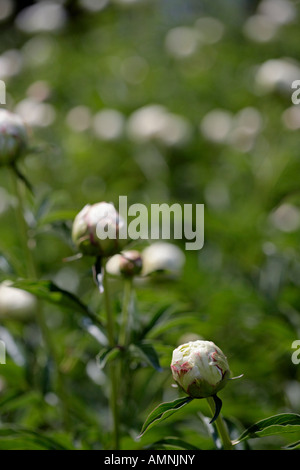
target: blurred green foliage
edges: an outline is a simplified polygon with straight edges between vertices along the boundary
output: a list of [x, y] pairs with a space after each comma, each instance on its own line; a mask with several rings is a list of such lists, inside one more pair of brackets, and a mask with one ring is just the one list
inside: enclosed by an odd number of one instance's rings
[[[208, 414], [206, 403], [195, 401], [138, 443], [134, 439], [150, 410], [161, 401], [175, 398], [169, 367], [172, 350], [191, 335], [214, 341], [226, 354], [234, 375], [244, 374], [244, 378], [231, 383], [222, 391], [223, 415], [242, 429], [265, 417], [282, 412], [300, 413], [300, 366], [292, 363], [292, 341], [300, 339], [299, 252], [300, 208], [299, 177], [300, 166], [299, 151], [300, 108], [291, 101], [291, 82], [300, 77], [298, 32], [300, 13], [298, 3], [286, 0], [255, 2], [172, 0], [131, 1], [102, 1], [62, 2], [55, 21], [28, 21], [16, 9], [6, 16], [0, 1], [0, 77], [7, 85], [7, 108], [22, 115], [32, 128], [31, 144], [35, 149], [19, 165], [34, 187], [35, 197], [24, 191], [39, 278], [50, 280], [75, 295], [97, 312], [102, 305], [91, 275], [90, 259], [67, 263], [63, 259], [74, 254], [70, 233], [73, 216], [86, 204], [103, 200], [118, 203], [118, 195], [128, 195], [128, 203], [205, 203], [205, 244], [201, 251], [185, 251], [186, 261], [182, 277], [176, 282], [137, 284], [136, 301], [141, 317], [147, 319], [163, 306], [171, 306], [176, 315], [187, 318], [153, 338], [163, 369], [137, 368], [134, 378], [132, 402], [128, 403], [122, 449], [140, 448], [168, 435], [180, 437], [194, 446], [213, 448], [199, 414]], [[95, 364], [100, 345], [80, 325], [80, 314], [46, 303], [47, 322], [54, 336], [66, 390], [68, 417], [64, 423], [59, 400], [52, 388], [52, 364], [41, 344], [35, 324], [20, 325], [13, 322], [3, 324], [25, 356], [25, 361], [17, 362], [8, 350], [6, 365], [0, 365], [0, 422], [46, 432], [67, 446], [100, 449], [109, 446], [106, 375]], [[1, 279], [24, 274], [24, 263], [14, 211], [15, 200], [8, 169], [0, 168]], [[173, 117], [165, 129], [160, 130], [157, 116], [132, 121], [135, 112], [151, 105], [160, 105]], [[251, 440], [253, 448], [273, 449], [286, 445], [290, 438]], [[123, 287], [115, 281], [112, 286], [116, 310], [120, 308]], [[3, 448], [14, 445], [14, 437], [0, 443]], [[33, 448], [42, 444], [33, 440], [23, 444]], [[184, 240], [176, 243], [184, 250]]]

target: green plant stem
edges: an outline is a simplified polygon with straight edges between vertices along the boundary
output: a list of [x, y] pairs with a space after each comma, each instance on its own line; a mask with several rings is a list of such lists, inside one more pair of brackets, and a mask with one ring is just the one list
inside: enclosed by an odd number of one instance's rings
[[[218, 433], [223, 444], [224, 451], [225, 450], [232, 450], [233, 446], [230, 438], [225, 424], [221, 416], [222, 415], [219, 415], [215, 422]], [[212, 397], [208, 397], [207, 400], [213, 416], [214, 416], [215, 410], [215, 405], [214, 401]]]
[[[19, 232], [26, 265], [26, 275], [32, 279], [37, 279], [37, 271], [32, 251], [30, 247], [29, 228], [24, 215], [25, 210], [23, 200], [24, 196], [22, 192], [21, 182], [19, 181], [18, 177], [13, 168], [11, 170], [13, 187], [17, 199], [16, 212], [16, 217], [19, 228]], [[38, 299], [37, 304], [37, 310], [36, 312], [38, 325], [39, 325], [44, 342], [48, 350], [49, 354], [52, 358], [56, 368], [58, 392], [63, 404], [64, 421], [67, 426], [68, 421], [67, 404], [67, 398], [64, 391], [63, 380], [59, 365], [59, 361], [57, 355], [48, 326], [47, 326], [41, 303]]]
[[[111, 388], [110, 399], [110, 406], [113, 422], [113, 442], [114, 450], [119, 450], [120, 446], [119, 421], [118, 398], [118, 370], [117, 365], [114, 361], [109, 364], [109, 372]], [[103, 270], [103, 283], [105, 308], [106, 312], [107, 328], [107, 332], [108, 336], [109, 344], [112, 348], [116, 346], [115, 341], [115, 330], [113, 312], [111, 306], [107, 277], [106, 267], [104, 265]]]
[[128, 346], [130, 340], [129, 335], [130, 309], [130, 304], [132, 296], [132, 285], [133, 281], [130, 277], [129, 279], [125, 279], [124, 284], [124, 290], [122, 310], [122, 322], [119, 340], [120, 345], [124, 346]]
[[115, 329], [113, 312], [111, 307], [110, 296], [109, 292], [107, 274], [106, 267], [104, 264], [103, 269], [103, 276], [102, 280], [103, 284], [103, 291], [106, 315], [106, 326], [109, 344], [111, 348], [115, 346]]
[[29, 278], [36, 278], [36, 270], [31, 249], [29, 245], [30, 243], [28, 232], [28, 226], [24, 214], [24, 209], [22, 189], [18, 177], [15, 172], [13, 168], [11, 170], [11, 176], [13, 187], [14, 192], [17, 199], [16, 210], [16, 215], [17, 223], [19, 227], [19, 232], [24, 258], [25, 256], [26, 274]]
[[119, 371], [120, 377], [122, 377], [122, 395], [119, 397], [123, 413], [122, 417], [126, 422], [128, 418], [128, 412], [130, 415], [130, 408], [132, 393], [132, 374], [129, 366], [128, 349], [132, 340], [131, 336], [132, 314], [133, 314], [131, 302], [133, 298], [133, 278], [124, 278], [124, 286], [122, 306], [122, 322], [120, 327], [119, 344], [124, 350], [125, 354], [121, 356]]

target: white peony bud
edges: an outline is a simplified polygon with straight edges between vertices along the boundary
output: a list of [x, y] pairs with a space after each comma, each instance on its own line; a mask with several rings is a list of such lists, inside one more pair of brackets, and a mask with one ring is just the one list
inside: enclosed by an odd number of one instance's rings
[[73, 224], [72, 233], [72, 238], [74, 243], [81, 253], [85, 255], [106, 257], [111, 256], [119, 252], [125, 245], [128, 241], [119, 238], [119, 229], [123, 226], [124, 222], [116, 210], [113, 204], [104, 202], [100, 202], [92, 205], [86, 205], [76, 216]]
[[106, 265], [106, 269], [109, 274], [113, 276], [130, 278], [136, 276], [140, 274], [142, 269], [142, 259], [141, 255], [138, 251], [134, 250], [124, 251], [120, 254], [116, 254], [109, 259]]
[[0, 109], [0, 165], [4, 165], [14, 163], [21, 154], [26, 147], [28, 138], [27, 128], [24, 122], [18, 115], [8, 111], [4, 109]]
[[184, 344], [175, 349], [172, 356], [171, 369], [173, 377], [177, 384], [190, 396], [194, 398], [204, 398], [213, 396], [225, 386], [230, 376], [230, 369], [226, 358], [222, 351], [212, 341], [196, 340]]
[[143, 261], [143, 275], [147, 276], [156, 273], [163, 273], [175, 277], [179, 275], [185, 262], [185, 256], [181, 249], [175, 245], [165, 242], [158, 242], [154, 243], [144, 249], [142, 253]]
[[37, 309], [37, 299], [33, 295], [28, 292], [21, 289], [17, 288], [11, 286], [9, 281], [5, 281], [0, 284], [0, 319], [27, 321], [34, 317]]

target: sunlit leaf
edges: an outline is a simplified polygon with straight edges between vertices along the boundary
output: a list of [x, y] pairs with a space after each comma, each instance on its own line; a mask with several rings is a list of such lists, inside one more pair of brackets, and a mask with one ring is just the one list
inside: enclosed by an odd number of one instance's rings
[[238, 439], [233, 443], [236, 444], [246, 439], [262, 437], [275, 435], [292, 432], [300, 431], [300, 415], [291, 413], [282, 413], [262, 420], [254, 424], [244, 431]]
[[194, 399], [191, 397], [183, 397], [175, 400], [171, 402], [166, 402], [162, 403], [155, 408], [148, 416], [142, 427], [141, 433], [140, 433], [139, 437], [142, 437], [145, 433], [147, 431], [152, 427], [157, 424], [158, 424], [172, 415]]
[[286, 446], [284, 446], [284, 449], [293, 449], [300, 448], [300, 440], [298, 441], [297, 441]]

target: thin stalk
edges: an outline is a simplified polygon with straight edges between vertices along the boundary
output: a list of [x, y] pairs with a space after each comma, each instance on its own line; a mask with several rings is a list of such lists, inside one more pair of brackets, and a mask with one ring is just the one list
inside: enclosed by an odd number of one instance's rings
[[[118, 399], [118, 369], [117, 365], [114, 361], [109, 364], [110, 383], [111, 385], [110, 402], [110, 406], [113, 422], [113, 440], [114, 450], [119, 450], [120, 446], [119, 420]], [[111, 306], [110, 297], [108, 287], [106, 267], [104, 265], [103, 270], [103, 283], [105, 308], [106, 312], [107, 330], [108, 338], [110, 347], [115, 347], [115, 329], [113, 313]]]
[[[227, 430], [227, 428], [220, 414], [215, 421], [216, 427], [221, 440], [222, 441], [224, 450], [232, 450], [233, 446]], [[215, 405], [214, 400], [212, 397], [208, 397], [207, 400], [209, 406], [211, 410], [213, 416], [214, 416], [215, 410]]]
[[110, 300], [110, 299], [107, 276], [106, 266], [104, 265], [102, 269], [103, 269], [103, 275], [102, 279], [103, 285], [103, 291], [106, 315], [106, 326], [109, 344], [111, 348], [115, 346], [115, 331], [114, 318]]
[[121, 348], [124, 348], [125, 354], [121, 358], [119, 366], [119, 373], [122, 378], [122, 395], [119, 397], [123, 413], [122, 417], [127, 423], [127, 420], [130, 415], [131, 395], [132, 387], [132, 377], [127, 357], [128, 347], [130, 346], [131, 338], [132, 313], [132, 307], [131, 303], [133, 298], [133, 278], [124, 278], [124, 285], [122, 305], [122, 315], [119, 338], [119, 344]]
[[[32, 251], [30, 247], [30, 241], [28, 233], [30, 231], [24, 215], [25, 210], [24, 208], [22, 188], [18, 177], [13, 168], [12, 168], [11, 172], [14, 191], [17, 199], [16, 213], [16, 217], [19, 228], [20, 239], [24, 255], [26, 268], [26, 274], [28, 278], [35, 279], [37, 278], [37, 271]], [[67, 398], [64, 392], [63, 381], [59, 366], [59, 362], [49, 329], [46, 323], [42, 306], [39, 300], [37, 302], [37, 309], [36, 313], [37, 317], [37, 321], [39, 325], [43, 339], [48, 351], [54, 362], [56, 368], [58, 392], [64, 406], [64, 419], [67, 426], [68, 421], [66, 409], [67, 409]]]
[[128, 344], [130, 339], [129, 336], [130, 309], [130, 304], [132, 296], [132, 282], [133, 282], [131, 278], [127, 279], [125, 279], [124, 284], [124, 290], [122, 310], [122, 321], [120, 334], [119, 339], [120, 346], [121, 345], [126, 347]]
[[27, 276], [31, 278], [36, 278], [36, 270], [31, 249], [29, 245], [28, 226], [24, 215], [24, 211], [23, 196], [22, 191], [18, 177], [12, 167], [11, 174], [13, 187], [17, 200], [16, 211], [16, 215], [17, 223], [19, 227], [19, 231], [20, 239], [25, 259], [26, 271]]

